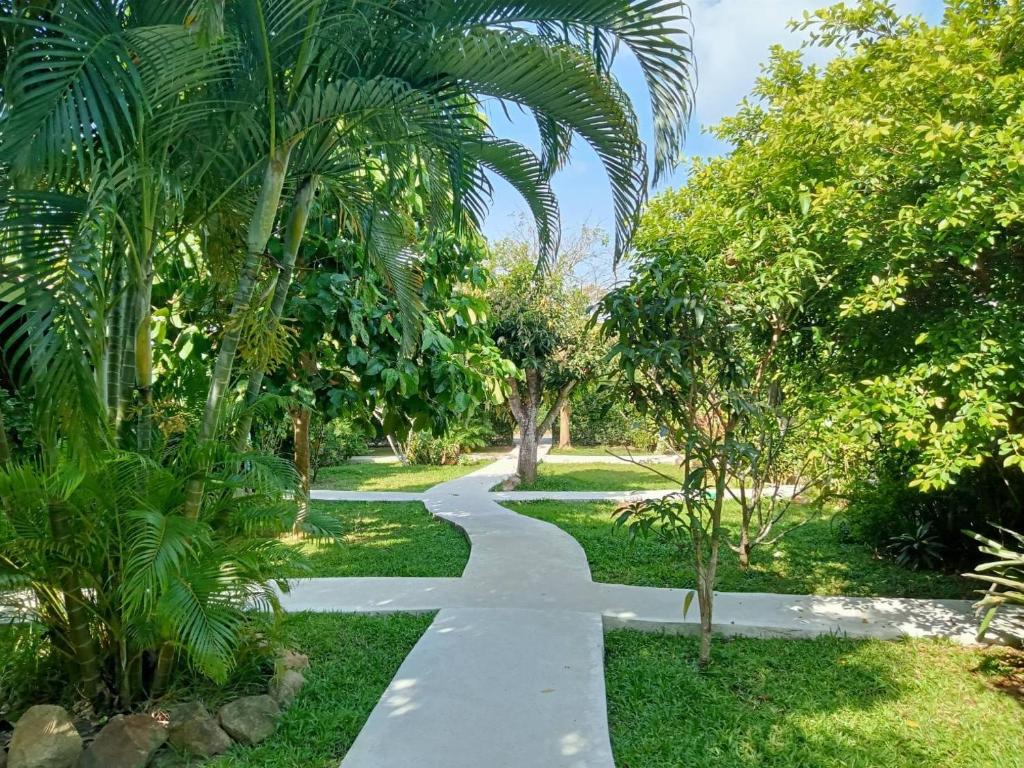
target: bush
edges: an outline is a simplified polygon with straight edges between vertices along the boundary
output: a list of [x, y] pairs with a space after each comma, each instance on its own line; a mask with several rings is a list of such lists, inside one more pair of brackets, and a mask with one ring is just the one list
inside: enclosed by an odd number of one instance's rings
[[366, 453], [368, 449], [365, 433], [350, 420], [345, 418], [336, 418], [314, 427], [313, 464], [314, 475], [322, 467], [344, 464], [353, 456]]
[[[652, 452], [658, 448], [659, 438], [659, 427], [651, 418], [641, 415], [633, 405], [617, 390], [588, 388], [575, 394], [571, 402], [572, 411], [570, 421], [572, 443], [581, 446], [608, 445], [627, 446], [641, 452]], [[557, 444], [559, 422], [556, 418], [553, 429]]]
[[[1020, 530], [1024, 519], [1017, 499], [1024, 498], [1024, 476], [1015, 469], [1007, 471], [991, 462], [962, 473], [956, 484], [942, 490], [923, 492], [909, 486], [910, 469], [917, 458], [892, 450], [884, 450], [859, 474], [863, 479], [854, 483], [848, 492], [849, 502], [846, 515], [853, 538], [899, 556], [905, 553], [913, 560], [915, 551], [941, 551], [945, 568], [961, 568], [973, 565], [976, 553], [971, 541], [963, 535], [962, 530], [985, 530], [990, 523]], [[913, 542], [910, 552], [906, 545]]]
[[450, 465], [457, 464], [462, 451], [461, 444], [457, 437], [446, 435], [438, 437], [427, 431], [417, 431], [411, 433], [405, 445], [405, 456], [410, 463], [424, 465]]

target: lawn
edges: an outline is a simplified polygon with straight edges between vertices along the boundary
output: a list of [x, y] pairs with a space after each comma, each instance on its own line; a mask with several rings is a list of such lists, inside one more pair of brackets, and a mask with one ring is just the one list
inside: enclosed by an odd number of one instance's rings
[[[205, 765], [220, 768], [336, 768], [397, 669], [433, 619], [427, 615], [358, 616], [354, 615], [297, 613], [285, 616], [280, 627], [272, 632], [286, 645], [310, 656], [311, 668], [305, 673], [307, 682], [297, 700], [287, 709], [274, 736], [255, 748], [234, 747], [229, 753]], [[0, 626], [0, 720], [15, 720], [27, 706], [44, 701], [72, 706], [77, 697], [60, 684], [60, 669], [43, 634], [30, 625]], [[167, 701], [200, 698], [214, 711], [232, 697], [263, 692], [268, 669], [244, 657], [225, 687], [196, 677], [178, 684], [168, 692]], [[167, 765], [189, 765], [185, 757], [168, 761]]]
[[250, 748], [236, 746], [227, 754], [204, 765], [216, 768], [336, 768], [404, 659], [432, 621], [432, 616], [395, 615], [380, 617], [322, 614], [293, 614], [286, 617], [284, 630], [291, 646], [310, 656], [311, 666], [306, 673], [307, 683], [294, 703], [287, 709], [275, 734], [261, 745]]
[[854, 641], [837, 638], [716, 641], [711, 669], [702, 674], [696, 671], [697, 644], [694, 638], [619, 631], [606, 635], [606, 673], [612, 742], [618, 768], [833, 768], [1019, 768], [1024, 752], [1024, 719], [1020, 700], [995, 687], [1022, 664], [1020, 655], [1007, 650], [971, 650], [936, 641]]
[[345, 528], [342, 540], [337, 543], [293, 540], [311, 560], [313, 572], [300, 575], [317, 577], [340, 576], [460, 577], [468, 559], [470, 548], [466, 537], [455, 527], [432, 516], [420, 502], [401, 503], [391, 502], [313, 502], [317, 511], [337, 517]]
[[[868, 546], [843, 540], [829, 516], [814, 520], [788, 534], [773, 548], [753, 550], [749, 571], [742, 571], [732, 551], [722, 548], [717, 576], [717, 588], [724, 591], [827, 595], [956, 598], [973, 597], [974, 584], [956, 575], [906, 569], [876, 555]], [[612, 526], [613, 503], [577, 503], [541, 501], [508, 504], [516, 512], [556, 524], [579, 541], [586, 553], [595, 581], [659, 587], [694, 587], [693, 569], [679, 562], [671, 548], [655, 538], [630, 541], [625, 532]], [[739, 521], [738, 506], [729, 503], [723, 516], [724, 525], [735, 529]], [[794, 508], [790, 512], [793, 523], [801, 518], [802, 510]]]
[[642, 451], [635, 448], [624, 446], [609, 445], [581, 446], [573, 445], [565, 448], [555, 446], [550, 450], [551, 454], [559, 455], [593, 456], [606, 456], [610, 454], [619, 456], [640, 455], [652, 455], [658, 453], [655, 451]]
[[[517, 490], [528, 491], [625, 491], [671, 489], [678, 489], [681, 484], [681, 471], [673, 465], [658, 464], [650, 466], [657, 471], [625, 462], [619, 463], [585, 463], [559, 464], [542, 462], [538, 467], [538, 475], [535, 482], [518, 486]], [[668, 475], [679, 480], [663, 476]]]
[[345, 490], [374, 492], [383, 491], [422, 492], [436, 485], [462, 476], [480, 467], [479, 463], [468, 462], [450, 466], [405, 465], [388, 463], [377, 464], [369, 463], [351, 463], [321, 469], [312, 488], [320, 490]]

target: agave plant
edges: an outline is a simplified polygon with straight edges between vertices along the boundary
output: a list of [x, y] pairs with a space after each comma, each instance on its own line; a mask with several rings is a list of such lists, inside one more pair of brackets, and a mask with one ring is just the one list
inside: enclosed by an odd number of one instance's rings
[[985, 635], [999, 609], [1008, 605], [1024, 606], [1024, 535], [1000, 526], [994, 526], [1016, 544], [1017, 549], [976, 532], [964, 530], [964, 533], [980, 543], [979, 552], [994, 558], [976, 567], [976, 572], [964, 574], [965, 577], [984, 582], [990, 585], [976, 605], [982, 616], [978, 634], [980, 639]]

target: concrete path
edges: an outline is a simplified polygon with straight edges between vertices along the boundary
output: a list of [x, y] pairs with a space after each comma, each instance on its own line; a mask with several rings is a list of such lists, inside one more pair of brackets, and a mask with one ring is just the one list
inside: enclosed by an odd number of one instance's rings
[[[288, 610], [371, 613], [438, 611], [437, 617], [404, 662], [342, 763], [342, 768], [613, 768], [606, 715], [603, 660], [603, 631], [613, 627], [681, 633], [697, 632], [697, 607], [684, 617], [681, 609], [687, 591], [593, 583], [584, 552], [576, 540], [554, 525], [512, 512], [497, 502], [537, 499], [610, 500], [667, 493], [492, 493], [488, 491], [516, 469], [512, 455], [423, 493], [313, 492], [316, 499], [367, 501], [423, 501], [431, 513], [460, 527], [472, 542], [470, 558], [461, 578], [325, 578], [296, 581], [281, 601]], [[973, 643], [977, 622], [969, 601], [883, 599], [718, 593], [715, 606], [715, 631], [726, 635], [808, 637], [832, 633], [862, 638], [947, 637], [959, 643]], [[995, 629], [1006, 632], [1018, 621], [1003, 617]]]

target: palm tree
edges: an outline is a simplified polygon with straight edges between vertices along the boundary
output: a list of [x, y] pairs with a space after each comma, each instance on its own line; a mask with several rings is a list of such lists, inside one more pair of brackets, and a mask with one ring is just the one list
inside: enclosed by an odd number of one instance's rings
[[[206, 492], [219, 421], [227, 407], [240, 348], [256, 317], [278, 323], [311, 207], [318, 192], [355, 221], [412, 326], [418, 285], [409, 230], [477, 228], [487, 206], [487, 169], [505, 177], [523, 194], [537, 220], [543, 259], [558, 248], [558, 208], [548, 180], [566, 161], [572, 136], [590, 143], [606, 166], [616, 211], [616, 252], [626, 251], [648, 183], [648, 166], [631, 104], [609, 71], [617, 46], [630, 48], [646, 75], [655, 119], [655, 178], [672, 164], [690, 106], [691, 58], [678, 24], [686, 17], [677, 0], [289, 0], [118, 0], [54, 0], [11, 13], [3, 27], [4, 84], [0, 114], [0, 301], [19, 307], [0, 319], [0, 338], [25, 373], [41, 447], [42, 496], [58, 551], [73, 551], [75, 531], [66, 524], [79, 501], [64, 479], [69, 465], [94, 478], [116, 448], [152, 452], [152, 295], [155, 277], [184, 250], [196, 275], [217, 262], [211, 241], [231, 242], [237, 255], [221, 268], [234, 274], [227, 309], [210, 328], [219, 337], [194, 450], [188, 451], [180, 513], [187, 520], [200, 521], [223, 494]], [[80, 680], [96, 684], [97, 641], [81, 608], [88, 570], [68, 561], [55, 588]], [[523, 145], [495, 136], [481, 115], [488, 99], [518, 104], [535, 116], [544, 145], [539, 157]], [[409, 167], [430, 180], [431, 198], [416, 213], [379, 193]], [[277, 230], [286, 244], [276, 265], [266, 255]], [[258, 393], [263, 368], [250, 364], [248, 389]]]

